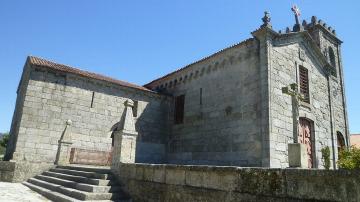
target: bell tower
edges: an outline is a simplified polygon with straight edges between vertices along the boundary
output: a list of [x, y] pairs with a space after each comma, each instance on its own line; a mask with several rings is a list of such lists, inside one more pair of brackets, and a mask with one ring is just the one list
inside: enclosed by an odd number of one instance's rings
[[342, 117], [337, 119], [342, 121], [335, 122], [334, 129], [335, 134], [339, 134], [346, 142], [346, 146], [349, 146], [349, 137], [346, 101], [344, 86], [344, 81], [342, 61], [341, 54], [341, 47], [342, 41], [337, 37], [335, 29], [328, 25], [322, 20], [318, 20], [316, 16], [312, 16], [311, 21], [308, 25], [306, 21], [302, 23], [305, 29], [309, 32], [313, 39], [317, 44], [333, 69], [333, 72], [331, 78], [331, 89], [329, 93], [331, 94], [331, 100], [333, 108], [333, 117]]
[[305, 19], [302, 24], [305, 28], [311, 35], [313, 39], [314, 39], [331, 66], [337, 71], [335, 71], [335, 75], [337, 78], [342, 71], [341, 58], [341, 46], [342, 42], [336, 35], [336, 31], [332, 27], [327, 25], [326, 23], [321, 20], [318, 20], [316, 16], [312, 16], [311, 21], [308, 25]]

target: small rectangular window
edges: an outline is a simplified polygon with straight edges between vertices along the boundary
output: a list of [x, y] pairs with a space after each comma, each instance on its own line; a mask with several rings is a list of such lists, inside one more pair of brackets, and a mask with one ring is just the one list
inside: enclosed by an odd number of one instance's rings
[[182, 124], [184, 119], [184, 109], [185, 99], [185, 95], [180, 95], [175, 98], [175, 103], [174, 120], [175, 124]]
[[304, 101], [308, 103], [310, 103], [309, 89], [309, 85], [308, 70], [305, 68], [301, 66], [299, 68], [299, 72], [300, 88], [300, 92], [304, 97]]

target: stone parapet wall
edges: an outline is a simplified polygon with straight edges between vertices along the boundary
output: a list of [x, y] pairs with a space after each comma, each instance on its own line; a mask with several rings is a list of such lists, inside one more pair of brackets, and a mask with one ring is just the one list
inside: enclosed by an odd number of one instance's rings
[[250, 168], [232, 167], [202, 166], [159, 165], [147, 164], [122, 164], [117, 169], [113, 169], [113, 171], [123, 184], [135, 202], [138, 201], [205, 201], [209, 202], [214, 201], [302, 201], [360, 201], [360, 171], [330, 170], [287, 169]]

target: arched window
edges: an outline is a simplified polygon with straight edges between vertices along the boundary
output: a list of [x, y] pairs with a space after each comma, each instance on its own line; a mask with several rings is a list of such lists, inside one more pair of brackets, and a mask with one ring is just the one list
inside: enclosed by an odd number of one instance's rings
[[333, 67], [336, 67], [335, 55], [333, 50], [330, 46], [328, 52], [329, 52], [329, 56], [330, 62]]
[[345, 141], [343, 136], [341, 132], [338, 131], [337, 134], [337, 142], [338, 152], [339, 152], [345, 149]]

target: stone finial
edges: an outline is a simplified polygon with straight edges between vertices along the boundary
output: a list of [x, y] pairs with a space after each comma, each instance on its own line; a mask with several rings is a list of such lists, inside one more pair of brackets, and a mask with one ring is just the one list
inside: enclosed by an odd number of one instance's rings
[[70, 126], [71, 124], [72, 126], [72, 119], [71, 121], [70, 119], [66, 121], [66, 125]]
[[291, 32], [289, 27], [286, 27], [286, 33], [290, 33]]
[[279, 30], [278, 33], [281, 34], [282, 34], [282, 30]]
[[117, 129], [119, 130], [128, 133], [133, 134], [137, 134], [135, 127], [135, 121], [134, 119], [132, 107], [134, 106], [134, 102], [132, 100], [128, 99], [124, 102], [125, 107], [123, 116], [121, 122], [121, 127]]
[[271, 21], [270, 13], [267, 11], [264, 12], [264, 17], [262, 18], [263, 24], [261, 27], [265, 27], [272, 28]]
[[336, 35], [336, 31], [334, 30], [332, 30], [332, 32], [335, 36]]
[[323, 23], [323, 22], [320, 18], [318, 21], [318, 24], [322, 25]]
[[302, 21], [302, 26], [305, 27], [307, 26], [307, 21], [305, 20]]
[[132, 100], [128, 99], [124, 102], [124, 105], [127, 107], [133, 107], [134, 106], [134, 102]]
[[317, 24], [317, 17], [316, 16], [312, 16], [311, 21], [312, 24]]
[[329, 25], [328, 29], [331, 33], [332, 31], [332, 27], [330, 26]]

